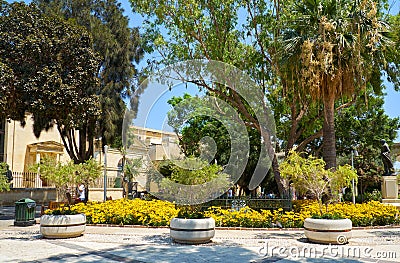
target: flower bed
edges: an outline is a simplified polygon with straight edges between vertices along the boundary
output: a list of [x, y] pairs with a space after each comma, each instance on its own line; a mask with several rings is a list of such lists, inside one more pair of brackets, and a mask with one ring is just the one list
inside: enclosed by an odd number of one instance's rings
[[130, 200], [122, 199], [117, 200], [113, 200], [102, 203], [91, 202], [86, 205], [82, 203], [77, 204], [71, 207], [72, 210], [75, 210], [86, 214], [88, 224], [107, 224], [130, 225], [162, 226], [169, 226], [170, 219], [178, 215], [178, 211], [173, 203], [158, 200], [146, 201], [139, 199]]
[[[387, 205], [381, 203], [377, 201], [369, 201], [371, 202], [360, 204], [354, 204], [346, 202], [328, 205], [328, 210], [330, 214], [334, 215], [338, 215], [344, 218], [348, 218], [353, 222], [353, 227], [362, 226], [373, 226], [395, 224], [400, 224], [399, 212], [395, 206]], [[299, 201], [294, 204], [294, 211], [302, 214], [308, 217], [318, 213], [318, 203], [311, 201]]]
[[[77, 204], [71, 207], [71, 210], [86, 214], [88, 224], [107, 224], [130, 225], [161, 226], [168, 226], [171, 219], [177, 216], [179, 212], [172, 203], [158, 200], [148, 201], [138, 199], [132, 200], [119, 199], [100, 203], [91, 202], [86, 205], [82, 203]], [[205, 211], [205, 216], [214, 218], [217, 227], [239, 227], [262, 228], [274, 227], [279, 224], [286, 228], [302, 227], [305, 219], [319, 213], [319, 207], [317, 201], [305, 200], [295, 201], [293, 205], [293, 211], [285, 212], [281, 209], [271, 211], [267, 210], [257, 211], [247, 207], [243, 208], [238, 211], [230, 209], [222, 209], [219, 207], [212, 207]], [[363, 204], [341, 203], [328, 205], [328, 212], [333, 215], [351, 219], [353, 227], [362, 226], [372, 226], [396, 224], [400, 224], [399, 214], [398, 210], [393, 206], [382, 204], [376, 201], [372, 201]]]

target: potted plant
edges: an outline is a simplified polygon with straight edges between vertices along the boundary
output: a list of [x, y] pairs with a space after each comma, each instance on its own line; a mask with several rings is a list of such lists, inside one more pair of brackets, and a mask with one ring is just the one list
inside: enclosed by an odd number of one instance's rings
[[40, 231], [43, 236], [47, 238], [63, 238], [76, 237], [81, 235], [84, 233], [86, 224], [86, 218], [85, 214], [79, 213], [70, 209], [70, 205], [72, 204], [71, 189], [73, 189], [77, 182], [83, 183], [87, 183], [101, 175], [101, 166], [94, 160], [87, 161], [83, 164], [74, 164], [72, 161], [65, 164], [58, 163], [53, 159], [45, 158], [38, 164], [30, 167], [30, 170], [35, 170], [40, 172], [41, 176], [56, 186], [57, 200], [61, 200], [64, 202], [57, 209], [51, 210], [46, 210], [44, 215], [41, 216], [40, 221]]
[[77, 237], [83, 235], [86, 225], [86, 215], [82, 213], [78, 213], [75, 211], [70, 209], [69, 205], [65, 205], [53, 210], [47, 210], [44, 215], [41, 216], [40, 221], [40, 231], [43, 237], [50, 238], [64, 238]]
[[[183, 197], [184, 195], [184, 200], [177, 199], [179, 211], [178, 216], [170, 220], [170, 233], [171, 237], [174, 241], [179, 243], [196, 244], [210, 242], [211, 238], [215, 236], [215, 220], [210, 217], [205, 217], [201, 209], [201, 203], [206, 192], [213, 192], [212, 189], [205, 189], [202, 184], [212, 181], [213, 183], [211, 187], [216, 187], [213, 189], [217, 189], [223, 185], [230, 185], [229, 181], [226, 174], [222, 173], [222, 167], [216, 164], [211, 164], [191, 157], [181, 161], [176, 161], [173, 166], [172, 164], [170, 178], [166, 178], [162, 180], [161, 185], [162, 191], [171, 193], [172, 195], [179, 192]], [[189, 187], [185, 190], [179, 185], [187, 185], [196, 187], [198, 188], [191, 188]], [[205, 190], [204, 192], [200, 190], [202, 187]], [[182, 191], [186, 192], [182, 195]]]
[[342, 218], [336, 214], [330, 214], [328, 210], [328, 204], [335, 200], [339, 200], [341, 190], [345, 187], [350, 187], [352, 180], [357, 180], [357, 174], [351, 166], [347, 165], [337, 167], [335, 171], [325, 169], [325, 162], [321, 159], [310, 156], [306, 158], [301, 157], [299, 153], [291, 151], [285, 160], [280, 166], [280, 169], [282, 177], [292, 182], [295, 189], [299, 194], [310, 194], [317, 199], [319, 206], [319, 214], [313, 215], [312, 218], [306, 218], [304, 222], [304, 232], [306, 236], [310, 241], [320, 243], [330, 243], [343, 244], [347, 243], [351, 236], [352, 223], [350, 219]]

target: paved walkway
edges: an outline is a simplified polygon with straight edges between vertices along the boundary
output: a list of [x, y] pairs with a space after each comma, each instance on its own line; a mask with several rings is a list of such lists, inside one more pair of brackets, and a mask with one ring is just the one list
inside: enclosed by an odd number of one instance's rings
[[[0, 219], [0, 262], [132, 262], [136, 263], [151, 262], [188, 262], [192, 263], [201, 262], [221, 262], [236, 263], [251, 262], [258, 263], [277, 262], [281, 263], [290, 262], [400, 262], [400, 228], [353, 230], [353, 236], [349, 244], [340, 246], [332, 245], [320, 245], [308, 243], [302, 231], [238, 230], [230, 230], [218, 229], [211, 243], [200, 245], [183, 245], [174, 243], [170, 238], [168, 228], [105, 227], [87, 226], [84, 235], [76, 238], [62, 239], [46, 239], [41, 236], [38, 224], [26, 227], [15, 227], [11, 219]], [[0, 209], [0, 213], [4, 214], [4, 210]]]

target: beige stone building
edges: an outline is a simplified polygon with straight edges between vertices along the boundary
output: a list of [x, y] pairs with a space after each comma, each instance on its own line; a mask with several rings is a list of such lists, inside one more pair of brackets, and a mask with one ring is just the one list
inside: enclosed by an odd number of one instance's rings
[[153, 161], [159, 161], [165, 159], [175, 159], [182, 155], [179, 147], [178, 138], [176, 134], [172, 132], [161, 131], [153, 129], [132, 126], [132, 133], [141, 143], [144, 147], [148, 148], [149, 159]]
[[46, 132], [42, 132], [40, 138], [35, 137], [32, 131], [33, 122], [29, 116], [26, 120], [26, 124], [23, 128], [18, 121], [2, 121], [0, 125], [0, 161], [6, 162], [10, 167], [10, 171], [23, 172], [27, 172], [28, 167], [36, 163], [45, 156], [48, 156], [62, 162], [69, 160], [68, 155], [65, 150], [58, 132], [56, 128], [52, 128]]
[[[4, 120], [0, 122], [0, 162], [6, 162], [9, 166], [14, 176], [14, 188], [36, 187], [45, 187], [49, 185], [41, 180], [39, 176], [28, 172], [28, 167], [39, 162], [44, 156], [53, 158], [60, 162], [66, 162], [70, 160], [69, 156], [65, 149], [58, 131], [56, 127], [50, 129], [42, 132], [39, 138], [35, 137], [32, 130], [33, 121], [28, 117], [26, 120], [26, 124], [23, 128], [18, 121]], [[137, 182], [137, 191], [146, 191], [146, 171], [150, 161], [167, 159], [171, 157], [175, 157], [180, 155], [178, 143], [178, 138], [175, 133], [168, 132], [164, 132], [152, 129], [137, 127], [131, 127], [132, 143], [127, 150], [125, 158], [130, 159], [141, 159], [143, 164], [140, 175], [135, 178]], [[123, 155], [119, 150], [110, 148], [107, 152], [106, 161], [101, 145], [95, 143], [94, 158], [104, 165], [106, 169], [107, 184], [109, 188], [120, 187], [120, 181], [122, 177], [122, 165]], [[101, 177], [93, 184], [92, 188], [101, 188], [104, 184], [104, 177]]]

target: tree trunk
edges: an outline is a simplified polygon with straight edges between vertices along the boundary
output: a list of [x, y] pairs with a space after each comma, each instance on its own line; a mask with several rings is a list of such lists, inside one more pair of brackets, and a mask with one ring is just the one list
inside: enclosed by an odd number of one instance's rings
[[333, 94], [328, 94], [324, 96], [324, 112], [323, 135], [323, 158], [326, 163], [326, 169], [336, 168], [336, 146], [335, 131], [334, 116], [335, 110], [334, 106], [335, 98]]
[[274, 177], [278, 187], [279, 195], [282, 198], [287, 198], [288, 196], [287, 186], [286, 182], [280, 175], [280, 173], [278, 161], [275, 153], [273, 160], [272, 161], [272, 166], [271, 168], [273, 169]]
[[93, 123], [90, 125], [85, 125], [84, 129], [79, 129], [78, 136], [75, 129], [66, 127], [58, 123], [57, 128], [61, 137], [63, 143], [69, 156], [74, 163], [77, 164], [83, 163], [93, 157], [94, 149], [94, 133], [95, 127]]

